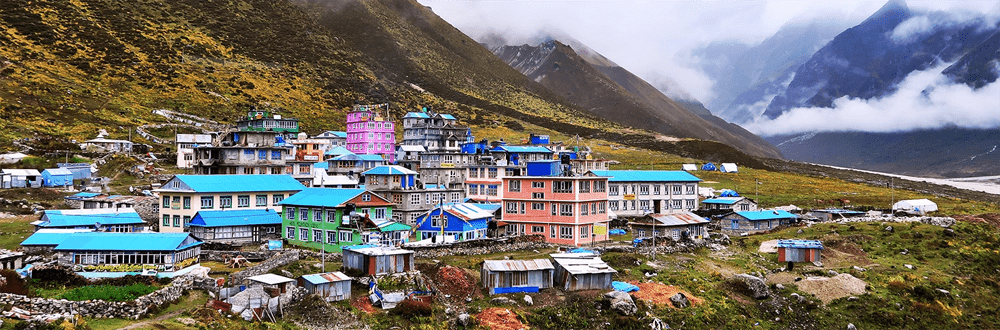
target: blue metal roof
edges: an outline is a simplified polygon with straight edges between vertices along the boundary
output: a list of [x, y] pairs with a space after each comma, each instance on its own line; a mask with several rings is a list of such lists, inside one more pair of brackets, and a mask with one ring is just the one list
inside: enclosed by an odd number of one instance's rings
[[55, 246], [63, 242], [67, 237], [74, 233], [58, 232], [36, 232], [19, 244], [22, 246], [41, 246], [48, 245]]
[[429, 116], [427, 113], [421, 112], [409, 112], [402, 118], [429, 118]]
[[93, 226], [97, 223], [104, 225], [140, 224], [144, 223], [136, 211], [132, 210], [118, 212], [114, 209], [95, 209], [91, 210], [45, 210], [42, 218], [44, 221], [38, 227], [64, 227], [87, 226]]
[[327, 273], [312, 274], [302, 275], [303, 279], [314, 285], [324, 284], [333, 282], [348, 281], [354, 279], [341, 272], [331, 272]]
[[289, 175], [274, 175], [258, 174], [256, 175], [176, 175], [176, 178], [196, 192], [205, 193], [228, 192], [256, 192], [279, 191], [298, 191], [305, 188], [301, 183]]
[[599, 176], [611, 177], [608, 182], [699, 182], [702, 180], [685, 171], [651, 171], [629, 170], [593, 170], [589, 172]]
[[328, 135], [333, 135], [337, 137], [345, 138], [347, 137], [347, 133], [342, 131], [326, 131], [325, 133]]
[[538, 146], [498, 146], [490, 150], [496, 152], [521, 153], [553, 153], [553, 151], [546, 147]]
[[351, 155], [355, 154], [355, 153], [342, 146], [337, 146], [326, 152], [325, 151], [324, 155], [338, 155], [336, 156], [345, 155]]
[[74, 251], [89, 250], [142, 251], [176, 251], [199, 245], [204, 243], [188, 233], [156, 233], [150, 232], [128, 233], [98, 232], [72, 233], [56, 246], [54, 250], [67, 250]]
[[746, 218], [750, 220], [770, 220], [777, 219], [796, 218], [796, 216], [786, 211], [780, 210], [762, 210], [758, 211], [748, 211], [734, 212], [737, 214]]
[[313, 164], [313, 168], [320, 169], [328, 169], [329, 164], [326, 162], [317, 162]]
[[821, 241], [817, 240], [799, 240], [793, 239], [791, 240], [779, 240], [777, 244], [777, 248], [793, 248], [816, 249], [822, 249], [824, 248]]
[[362, 175], [414, 175], [418, 173], [401, 166], [397, 165], [382, 165], [363, 172]]
[[457, 119], [453, 116], [449, 114], [440, 114], [440, 117], [447, 120], [455, 120]]
[[266, 209], [253, 209], [251, 210], [226, 210], [198, 211], [190, 223], [190, 226], [209, 227], [237, 226], [258, 225], [281, 225], [282, 219], [275, 210]]
[[739, 201], [745, 199], [742, 197], [719, 197], [715, 198], [709, 198], [702, 201], [703, 204], [715, 204], [728, 205], [732, 205]]
[[502, 207], [501, 206], [500, 204], [482, 203], [470, 203], [482, 209], [490, 212], [494, 212]]
[[82, 197], [86, 198], [93, 197], [100, 195], [100, 193], [93, 193], [85, 192], [81, 192], [73, 195], [72, 196], [78, 197]]
[[378, 154], [360, 154], [362, 155], [357, 155], [359, 156], [361, 160], [368, 161], [383, 161], [385, 160], [382, 155]]
[[327, 207], [332, 208], [340, 206], [349, 200], [365, 192], [365, 189], [322, 188], [307, 188], [285, 199], [278, 204], [283, 205], [320, 207]]
[[53, 168], [51, 169], [46, 169], [41, 172], [44, 173], [42, 174], [47, 173], [50, 175], [70, 175], [70, 177], [73, 173], [69, 170], [65, 168]]

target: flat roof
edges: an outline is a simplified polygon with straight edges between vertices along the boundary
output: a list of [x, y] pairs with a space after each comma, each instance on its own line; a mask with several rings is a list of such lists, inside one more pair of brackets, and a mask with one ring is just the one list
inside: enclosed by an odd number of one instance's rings
[[353, 278], [341, 272], [330, 272], [326, 273], [311, 274], [303, 275], [302, 278], [310, 283], [315, 285], [335, 282], [348, 281], [352, 280]]
[[274, 285], [278, 284], [292, 282], [296, 281], [293, 279], [278, 275], [268, 273], [247, 278], [248, 280], [262, 283], [270, 285]]
[[554, 267], [548, 259], [532, 259], [530, 260], [484, 260], [484, 269], [491, 271], [530, 271], [539, 270], [554, 269]]

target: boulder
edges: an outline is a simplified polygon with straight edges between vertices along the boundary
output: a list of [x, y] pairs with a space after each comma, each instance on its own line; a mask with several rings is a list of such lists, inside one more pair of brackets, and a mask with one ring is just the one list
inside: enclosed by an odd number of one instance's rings
[[676, 307], [679, 308], [685, 308], [689, 305], [689, 301], [686, 296], [682, 293], [678, 293], [676, 294], [670, 298], [671, 303]]
[[755, 276], [747, 274], [736, 274], [731, 280], [738, 286], [744, 289], [751, 296], [755, 299], [765, 299], [770, 296], [770, 292], [764, 280]]
[[618, 291], [612, 291], [605, 294], [604, 297], [610, 300], [610, 305], [611, 309], [617, 311], [621, 314], [627, 316], [635, 314], [637, 310], [637, 307], [630, 295], [624, 292]]
[[490, 300], [491, 304], [498, 305], [514, 305], [515, 303], [514, 301], [506, 297], [497, 297]]
[[460, 326], [466, 326], [470, 325], [471, 321], [471, 317], [469, 314], [463, 313], [458, 316], [456, 320], [456, 324]]
[[531, 296], [527, 295], [524, 296], [524, 301], [526, 306], [532, 306], [533, 304], [533, 300]]
[[829, 270], [828, 269], [827, 274], [831, 277], [838, 275], [840, 274], [834, 270]]
[[847, 329], [850, 330], [857, 330], [856, 326], [852, 323], [850, 323], [847, 325]]

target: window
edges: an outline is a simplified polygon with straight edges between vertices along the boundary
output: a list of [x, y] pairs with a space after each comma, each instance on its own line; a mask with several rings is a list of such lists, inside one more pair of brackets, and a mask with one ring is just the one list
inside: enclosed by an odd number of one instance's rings
[[497, 168], [489, 168], [488, 171], [488, 178], [496, 178], [497, 176]]
[[163, 196], [162, 199], [161, 207], [164, 208], [169, 208], [170, 206], [170, 197], [168, 196]]
[[452, 192], [454, 193], [451, 193], [451, 202], [453, 203], [457, 203], [461, 202], [461, 197], [460, 193], [456, 192]]
[[653, 185], [653, 195], [660, 195], [661, 189], [661, 185]]
[[510, 214], [515, 214], [518, 212], [517, 207], [517, 202], [506, 202], [505, 205], [505, 213]]
[[580, 238], [588, 238], [590, 235], [590, 226], [581, 226], [579, 232], [580, 230]]
[[524, 214], [526, 213], [525, 204], [527, 203], [523, 202], [520, 202], [519, 204], [520, 214]]
[[488, 188], [486, 191], [486, 195], [491, 196], [497, 196], [498, 188], [498, 186], [496, 185], [488, 185], [487, 188]]
[[281, 152], [279, 151], [272, 151], [271, 154], [271, 159], [280, 159], [281, 157]]
[[266, 150], [260, 150], [258, 153], [258, 159], [261, 160], [266, 160], [267, 158], [267, 154]]
[[314, 229], [313, 232], [313, 241], [316, 242], [322, 243], [323, 233], [323, 231], [319, 229]]
[[337, 241], [337, 232], [332, 230], [331, 230], [326, 232], [326, 243], [330, 244], [338, 242]]
[[323, 214], [322, 210], [316, 209], [313, 213], [313, 221], [319, 222], [323, 222]]
[[597, 181], [594, 181], [594, 192], [605, 192], [607, 183], [606, 181], [599, 180], [595, 180]]
[[682, 200], [676, 199], [671, 201], [672, 207], [674, 209], [681, 209], [682, 207]]
[[288, 227], [286, 227], [286, 238], [292, 240], [296, 239], [295, 238], [295, 228], [290, 226]]
[[640, 185], [639, 188], [639, 195], [649, 195], [650, 193], [649, 185]]
[[286, 211], [287, 219], [291, 221], [294, 221], [296, 218], [296, 209], [294, 208], [288, 208]]
[[244, 149], [244, 155], [252, 157], [254, 154], [254, 150], [252, 149]]
[[695, 207], [695, 200], [691, 199], [687, 199], [689, 200], [685, 200], [685, 208], [690, 209], [694, 209]]
[[163, 222], [162, 226], [166, 226], [165, 227], [170, 225], [170, 215], [163, 215]]
[[689, 195], [693, 195], [695, 194], [696, 186], [695, 184], [688, 184], [686, 185], [685, 194]]
[[263, 206], [267, 206], [267, 196], [265, 195], [256, 195], [256, 206], [260, 207]]
[[645, 234], [645, 230], [643, 229], [636, 229], [637, 237], [646, 237]]
[[386, 219], [386, 208], [376, 208], [374, 211], [374, 218], [377, 219]]
[[609, 188], [609, 195], [611, 196], [615, 196], [619, 195], [619, 186], [617, 185], [610, 185]]
[[220, 196], [220, 208], [232, 208], [232, 196]]
[[531, 232], [534, 233], [544, 233], [544, 226], [531, 226]]
[[572, 193], [573, 191], [573, 182], [571, 181], [553, 181], [553, 193]]
[[579, 184], [579, 192], [582, 193], [589, 193], [590, 191], [590, 189], [591, 181], [580, 181]]
[[183, 197], [183, 208], [186, 209], [190, 209], [191, 207], [191, 197], [187, 196]]
[[431, 193], [425, 193], [425, 204], [431, 204], [432, 202], [432, 198]]
[[750, 204], [746, 203], [742, 203], [744, 204], [740, 204], [740, 207], [741, 211], [750, 211]]
[[404, 195], [396, 193], [398, 194], [392, 194], [392, 200], [394, 204], [398, 204], [401, 205], [402, 203], [402, 196]]
[[674, 184], [673, 186], [672, 184], [672, 194], [677, 195], [681, 194], [682, 192], [682, 185], [678, 184]]
[[250, 196], [248, 195], [239, 195], [237, 199], [238, 201], [238, 207], [245, 208], [250, 206]]
[[532, 199], [540, 200], [544, 200], [545, 198], [544, 193], [540, 192], [536, 192], [532, 193]]
[[307, 228], [300, 228], [299, 235], [299, 240], [302, 241], [308, 241], [309, 239], [308, 234], [309, 236], [309, 229]]
[[283, 194], [277, 194], [273, 195], [273, 205], [277, 205], [279, 203], [283, 200], [284, 196]]
[[348, 231], [340, 231], [338, 234], [339, 242], [351, 242], [353, 241], [352, 232]]
[[551, 208], [551, 215], [554, 216], [557, 214], [557, 205], [556, 203], [552, 203], [550, 204]]
[[336, 212], [333, 210], [328, 210], [327, 213], [326, 221], [329, 222], [336, 222]]
[[560, 229], [560, 238], [565, 239], [572, 239], [573, 237], [573, 227], [569, 226], [561, 226]]
[[599, 209], [599, 213], [601, 214], [605, 214], [606, 212], [606, 206], [605, 202], [600, 202], [598, 203]]
[[560, 215], [563, 216], [573, 216], [573, 204], [560, 204]]
[[214, 198], [213, 196], [202, 196], [200, 199], [200, 204], [201, 209], [211, 209], [213, 208]]
[[413, 205], [419, 205], [420, 203], [420, 194], [411, 194], [410, 197], [410, 204]]
[[640, 209], [646, 211], [650, 211], [650, 204], [649, 200], [642, 200], [641, 202], [640, 200], [639, 207]]
[[618, 211], [619, 209], [619, 202], [617, 201], [609, 201], [610, 209], [613, 211]]
[[508, 183], [508, 191], [513, 192], [520, 192], [520, 180], [509, 180]]
[[580, 209], [580, 215], [587, 215], [589, 214], [588, 210], [589, 210], [588, 204], [584, 203], [585, 204], [581, 204]]
[[309, 213], [308, 209], [304, 208], [302, 208], [300, 212], [300, 221], [308, 221]]
[[549, 234], [550, 232], [550, 238], [555, 238], [556, 236], [557, 228], [558, 227], [554, 225], [550, 225], [550, 229]]
[[543, 181], [532, 181], [532, 188], [545, 188], [545, 182]]
[[540, 210], [544, 211], [544, 203], [532, 203], [531, 209], [534, 210]]
[[188, 228], [191, 220], [191, 216], [183, 216], [183, 226], [184, 228]]
[[181, 227], [181, 222], [180, 224], [181, 218], [179, 215], [174, 215], [173, 218], [173, 227]]
[[371, 201], [371, 195], [369, 194], [363, 194], [362, 197], [362, 201], [369, 202], [367, 201]]

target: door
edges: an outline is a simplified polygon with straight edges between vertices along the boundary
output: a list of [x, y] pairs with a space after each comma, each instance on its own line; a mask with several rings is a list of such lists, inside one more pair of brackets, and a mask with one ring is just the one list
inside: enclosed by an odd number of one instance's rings
[[735, 229], [734, 230], [739, 228], [739, 220], [737, 220], [733, 219], [731, 225], [731, 229]]
[[661, 204], [661, 200], [653, 200], [653, 211], [658, 214], [662, 212], [660, 210]]

